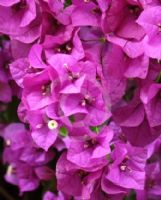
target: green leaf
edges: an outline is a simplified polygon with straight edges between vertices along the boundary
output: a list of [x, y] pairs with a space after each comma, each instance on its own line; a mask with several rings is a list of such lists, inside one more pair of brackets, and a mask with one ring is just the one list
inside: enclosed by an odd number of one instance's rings
[[157, 75], [156, 81], [157, 83], [161, 83], [161, 70], [158, 76]]
[[73, 124], [75, 121], [74, 115], [70, 115], [72, 116], [69, 116], [69, 119]]
[[66, 0], [64, 4], [64, 8], [68, 7], [69, 6], [72, 4], [72, 0]]
[[125, 93], [123, 97], [123, 99], [127, 102], [131, 101], [135, 93], [137, 87], [135, 82], [133, 81], [135, 80], [129, 80], [129, 82], [127, 84], [127, 88]]
[[115, 145], [113, 144], [112, 145], [111, 143], [110, 148], [112, 152], [115, 148]]
[[41, 183], [43, 187], [43, 191], [41, 192], [45, 193], [46, 191], [50, 191], [54, 193], [55, 192], [58, 190], [56, 188], [57, 184], [56, 179], [54, 176], [53, 179], [49, 181], [44, 182], [46, 181], [42, 182]]
[[134, 190], [132, 190], [130, 194], [128, 195], [130, 196], [125, 197], [125, 199], [123, 200], [136, 200], [136, 194]]
[[61, 127], [59, 130], [59, 134], [63, 137], [69, 136], [68, 135], [68, 131], [66, 127]]
[[5, 111], [0, 112], [0, 123], [8, 123], [15, 122], [19, 122], [19, 119], [17, 114], [17, 110], [20, 100], [16, 97], [15, 96], [12, 98], [12, 102], [8, 103], [9, 104], [5, 104], [3, 105], [7, 108], [5, 109], [3, 110]]
[[97, 126], [90, 126], [91, 131], [96, 132], [94, 133], [99, 133], [100, 128]]

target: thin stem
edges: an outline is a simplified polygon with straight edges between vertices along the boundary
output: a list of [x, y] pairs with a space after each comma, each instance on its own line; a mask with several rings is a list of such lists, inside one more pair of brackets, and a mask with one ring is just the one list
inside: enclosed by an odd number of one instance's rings
[[28, 200], [28, 194], [26, 193], [25, 192], [23, 200]]
[[5, 197], [6, 200], [16, 200], [11, 196], [10, 195], [4, 188], [0, 187], [0, 194], [4, 197]]

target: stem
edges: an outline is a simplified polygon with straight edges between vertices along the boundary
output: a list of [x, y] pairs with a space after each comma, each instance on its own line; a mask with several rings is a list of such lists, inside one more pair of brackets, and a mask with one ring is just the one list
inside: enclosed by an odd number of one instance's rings
[[156, 82], [159, 83], [160, 83], [161, 79], [161, 72], [160, 70], [158, 77], [157, 75]]
[[25, 192], [23, 200], [28, 200], [28, 196]]
[[0, 187], [0, 193], [2, 196], [6, 198], [6, 200], [16, 200], [11, 196], [10, 195], [4, 188]]

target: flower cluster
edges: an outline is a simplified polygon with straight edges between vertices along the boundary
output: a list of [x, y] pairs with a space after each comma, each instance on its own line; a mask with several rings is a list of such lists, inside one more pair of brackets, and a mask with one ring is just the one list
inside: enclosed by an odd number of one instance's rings
[[1, 103], [0, 108], [2, 112], [10, 108], [6, 107], [15, 95], [20, 101], [17, 110], [19, 121], [13, 121], [6, 124], [1, 122], [0, 132], [5, 142], [5, 146], [3, 154], [3, 162], [8, 165], [5, 179], [9, 182], [18, 186], [21, 193], [34, 190], [43, 182], [54, 183], [52, 188], [46, 189], [42, 200], [122, 200], [133, 195], [138, 200], [161, 200], [161, 93], [161, 2], [157, 0], [35, 0], [0, 0], [0, 99]]

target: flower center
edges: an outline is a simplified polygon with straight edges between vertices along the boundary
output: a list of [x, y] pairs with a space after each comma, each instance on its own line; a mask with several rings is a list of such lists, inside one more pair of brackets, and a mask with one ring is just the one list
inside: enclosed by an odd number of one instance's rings
[[74, 45], [70, 42], [68, 42], [66, 43], [61, 45], [57, 48], [56, 49], [58, 53], [70, 54], [72, 50], [73, 46]]
[[124, 133], [122, 133], [119, 135], [119, 139], [126, 143], [127, 141], [127, 139]]
[[80, 170], [77, 172], [79, 177], [80, 177], [82, 185], [84, 182], [83, 180], [88, 174], [89, 173], [82, 170]]
[[16, 169], [11, 165], [9, 165], [7, 169], [7, 175], [11, 175], [16, 173]]
[[131, 14], [139, 14], [140, 8], [137, 6], [132, 5], [128, 5], [128, 9]]
[[97, 14], [101, 15], [101, 10], [98, 8], [94, 8], [92, 11], [93, 14]]
[[11, 145], [11, 140], [7, 139], [6, 141], [6, 145], [9, 146]]
[[73, 81], [77, 80], [80, 76], [80, 74], [78, 71], [77, 73], [73, 73], [69, 68], [68, 64], [66, 63], [64, 63], [64, 67], [67, 71], [68, 76], [69, 80]]
[[41, 72], [43, 70], [36, 68], [35, 68], [30, 65], [26, 70], [27, 73], [34, 73]]
[[68, 76], [71, 81], [74, 81], [78, 79], [80, 75], [79, 73], [74, 73], [70, 71], [68, 71]]
[[153, 188], [156, 183], [154, 179], [148, 179], [146, 183], [147, 188]]
[[81, 104], [82, 106], [91, 105], [92, 103], [95, 99], [90, 97], [89, 95], [85, 95], [81, 102]]
[[86, 148], [90, 148], [94, 146], [94, 144], [95, 146], [97, 142], [96, 139], [87, 139], [85, 142], [84, 146], [85, 150]]
[[128, 166], [129, 157], [127, 155], [121, 163], [119, 167], [121, 169], [119, 170], [126, 172], [124, 171], [132, 172], [131, 168]]
[[50, 120], [48, 123], [48, 128], [51, 130], [55, 129], [59, 126], [58, 125], [57, 121], [53, 120]]
[[121, 164], [120, 167], [121, 171], [126, 171], [127, 167], [125, 164]]
[[20, 11], [19, 10], [27, 8], [28, 5], [27, 4], [26, 0], [21, 0], [20, 2], [12, 6], [12, 9], [16, 11]]
[[161, 31], [161, 23], [159, 23], [157, 24], [158, 30], [160, 33]]
[[51, 90], [51, 81], [47, 82], [49, 83], [44, 84], [41, 88], [42, 94], [43, 96], [48, 95], [50, 94]]

